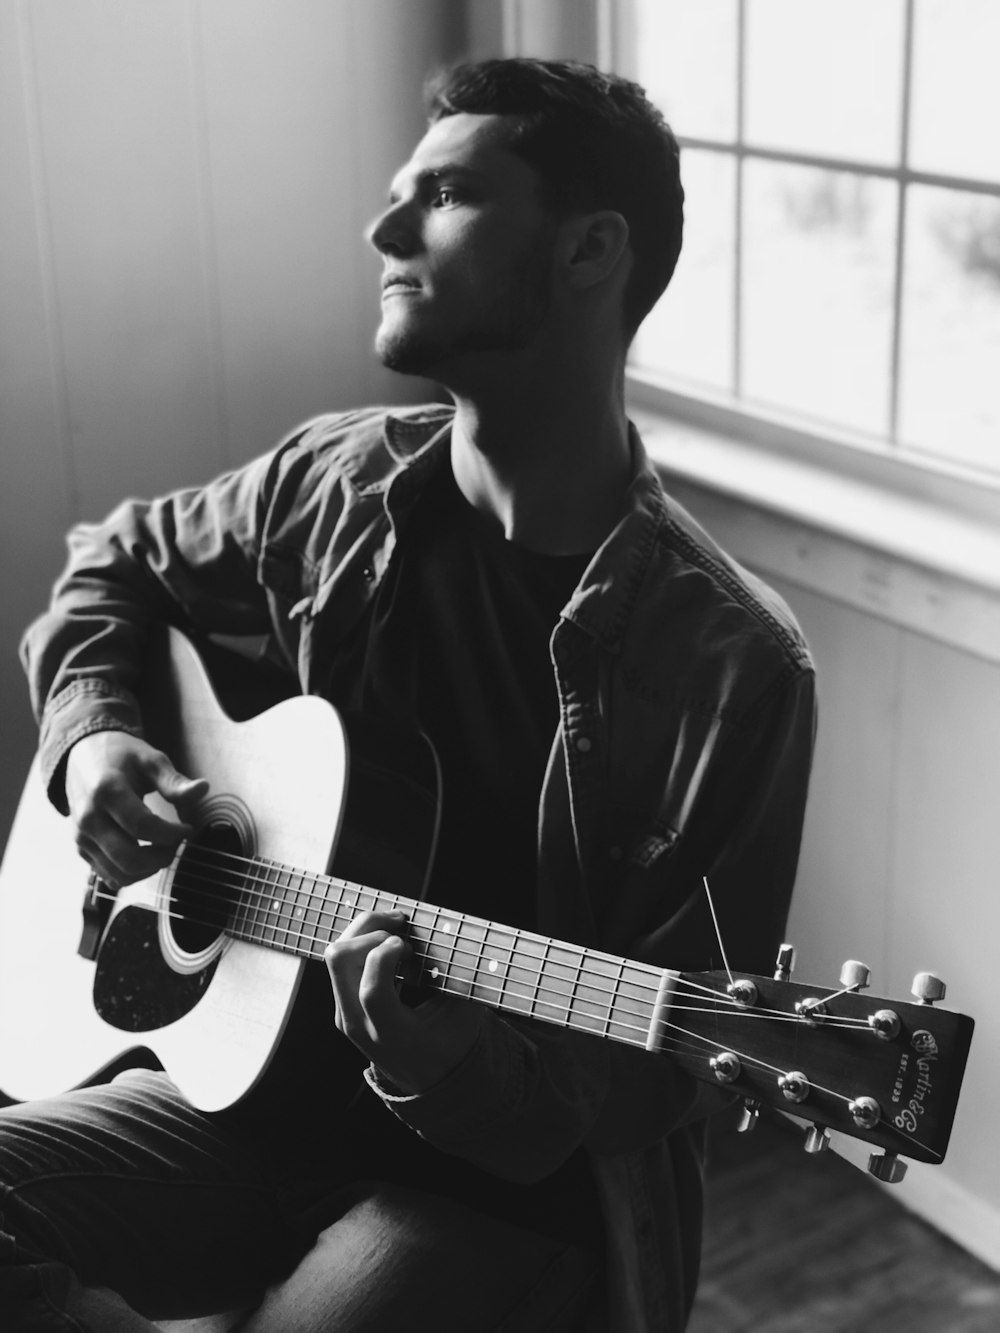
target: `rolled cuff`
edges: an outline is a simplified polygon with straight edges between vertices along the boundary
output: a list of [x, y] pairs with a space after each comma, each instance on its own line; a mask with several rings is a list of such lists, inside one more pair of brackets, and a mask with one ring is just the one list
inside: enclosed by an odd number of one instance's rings
[[42, 778], [50, 800], [61, 814], [69, 813], [65, 790], [65, 769], [68, 752], [77, 741], [90, 734], [110, 730], [122, 731], [139, 738], [143, 733], [140, 711], [133, 696], [127, 692], [115, 689], [102, 680], [93, 678], [70, 683], [47, 707], [41, 723], [39, 753]]

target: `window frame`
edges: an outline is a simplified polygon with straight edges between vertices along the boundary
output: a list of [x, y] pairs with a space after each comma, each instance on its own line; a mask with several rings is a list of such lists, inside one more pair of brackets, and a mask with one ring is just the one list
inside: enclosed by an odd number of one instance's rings
[[[746, 0], [735, 0], [737, 15], [736, 134], [732, 140], [677, 135], [681, 148], [720, 153], [735, 161], [735, 264], [732, 299], [733, 326], [732, 343], [733, 390], [728, 392], [630, 364], [627, 373], [630, 398], [642, 408], [737, 441], [843, 475], [886, 491], [935, 504], [979, 522], [1000, 523], [1000, 466], [995, 474], [909, 443], [899, 437], [902, 314], [907, 215], [905, 192], [912, 186], [930, 186], [985, 195], [1000, 200], [1000, 183], [974, 177], [915, 169], [909, 162], [912, 75], [914, 55], [914, 0], [904, 0], [899, 160], [893, 165], [767, 147], [748, 142], [745, 135]], [[888, 425], [886, 434], [865, 433], [750, 400], [742, 395], [741, 344], [742, 340], [741, 277], [744, 166], [748, 159], [852, 173], [893, 182], [897, 193]], [[596, 0], [596, 62], [629, 75], [634, 73], [630, 53], [635, 37], [635, 16], [630, 0]]]

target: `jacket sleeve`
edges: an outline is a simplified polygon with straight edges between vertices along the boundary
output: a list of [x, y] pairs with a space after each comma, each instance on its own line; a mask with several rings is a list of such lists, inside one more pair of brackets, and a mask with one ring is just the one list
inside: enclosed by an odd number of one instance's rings
[[[400, 1096], [369, 1069], [368, 1082], [398, 1116], [433, 1143], [503, 1177], [526, 1182], [545, 1177], [582, 1143], [597, 1153], [636, 1150], [655, 1142], [682, 1124], [722, 1107], [731, 1099], [713, 1084], [693, 1079], [668, 1057], [535, 1022], [511, 1021], [492, 1013], [476, 1045], [462, 1064], [437, 1086], [417, 1096]], [[630, 955], [658, 965], [698, 970], [722, 965], [702, 880], [708, 877], [731, 965], [744, 970], [764, 970], [783, 929], [797, 863], [814, 735], [814, 682], [811, 670], [802, 670], [773, 695], [750, 731], [742, 730], [718, 751], [688, 835], [652, 869], [629, 872], [643, 877], [642, 896], [649, 903], [671, 904], [636, 926]]]
[[135, 697], [144, 643], [153, 624], [167, 622], [182, 628], [234, 635], [264, 634], [268, 625], [266, 599], [256, 573], [274, 454], [200, 488], [183, 490], [154, 502], [127, 501], [100, 524], [80, 524], [69, 533], [69, 561], [55, 585], [47, 611], [29, 627], [20, 646], [35, 715], [40, 724], [40, 754], [43, 778], [55, 804], [65, 810], [62, 776], [65, 756], [76, 741], [90, 733], [111, 728], [141, 735], [141, 719]]

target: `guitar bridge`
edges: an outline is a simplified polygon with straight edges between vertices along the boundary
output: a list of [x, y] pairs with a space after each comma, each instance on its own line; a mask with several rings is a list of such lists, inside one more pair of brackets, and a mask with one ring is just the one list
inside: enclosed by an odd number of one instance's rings
[[109, 921], [114, 898], [114, 894], [92, 869], [88, 879], [81, 911], [83, 924], [77, 951], [80, 956], [91, 961], [96, 960]]

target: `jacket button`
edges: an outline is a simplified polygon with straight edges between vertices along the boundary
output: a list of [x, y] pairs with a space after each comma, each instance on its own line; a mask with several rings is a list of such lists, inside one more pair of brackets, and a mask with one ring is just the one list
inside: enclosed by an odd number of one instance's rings
[[374, 580], [375, 574], [374, 568], [369, 565], [363, 568], [362, 575], [366, 582], [370, 582]]
[[592, 747], [592, 742], [589, 738], [584, 736], [577, 739], [576, 744], [576, 749], [582, 753], [586, 753], [590, 751]]

